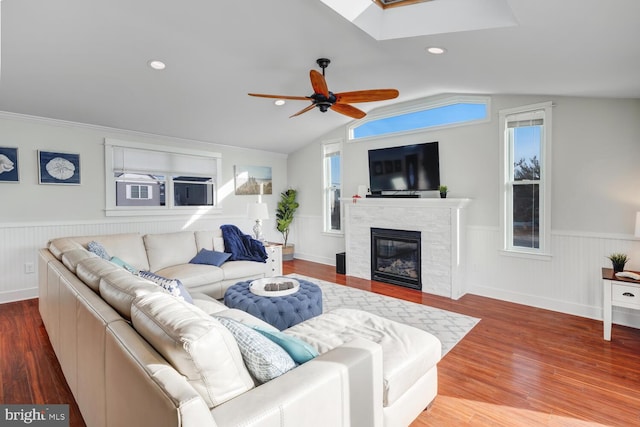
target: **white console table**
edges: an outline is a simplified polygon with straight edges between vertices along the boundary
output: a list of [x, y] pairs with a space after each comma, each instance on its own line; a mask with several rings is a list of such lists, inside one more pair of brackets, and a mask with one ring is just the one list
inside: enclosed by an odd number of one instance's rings
[[265, 242], [265, 247], [268, 257], [266, 261], [266, 277], [271, 277], [282, 276], [283, 272], [282, 263], [282, 245], [278, 243]]
[[613, 269], [609, 268], [602, 268], [603, 290], [604, 293], [603, 306], [604, 313], [603, 318], [604, 340], [611, 341], [612, 313], [613, 306], [624, 307], [632, 309], [640, 310], [640, 281], [636, 281], [631, 279], [619, 278], [613, 273]]

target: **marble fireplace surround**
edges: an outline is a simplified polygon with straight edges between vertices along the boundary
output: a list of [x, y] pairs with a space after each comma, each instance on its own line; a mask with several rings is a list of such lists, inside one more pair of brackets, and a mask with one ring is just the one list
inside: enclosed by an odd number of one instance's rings
[[341, 200], [345, 207], [346, 275], [371, 280], [371, 244], [370, 229], [373, 227], [421, 232], [421, 246], [422, 292], [458, 299], [466, 293], [464, 285], [465, 262], [464, 258], [465, 224], [465, 208], [471, 199], [405, 198], [363, 198], [357, 199], [345, 198]]

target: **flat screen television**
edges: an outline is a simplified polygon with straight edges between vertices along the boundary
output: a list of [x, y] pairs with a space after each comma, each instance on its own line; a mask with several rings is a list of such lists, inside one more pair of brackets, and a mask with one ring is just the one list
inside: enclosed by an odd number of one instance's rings
[[368, 150], [370, 189], [372, 194], [379, 194], [383, 192], [416, 191], [423, 191], [438, 190], [440, 183], [438, 141], [419, 144]]

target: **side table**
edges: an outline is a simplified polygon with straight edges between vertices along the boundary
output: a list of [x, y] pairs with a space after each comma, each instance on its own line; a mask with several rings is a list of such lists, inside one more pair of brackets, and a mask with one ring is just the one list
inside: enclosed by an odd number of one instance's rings
[[265, 277], [273, 277], [282, 276], [282, 244], [270, 242], [265, 242], [264, 244], [268, 257], [266, 261], [266, 268]]
[[603, 330], [604, 340], [611, 341], [612, 315], [612, 310], [613, 306], [624, 307], [632, 309], [640, 310], [640, 281], [636, 281], [631, 279], [616, 277], [612, 268], [602, 268], [603, 290]]

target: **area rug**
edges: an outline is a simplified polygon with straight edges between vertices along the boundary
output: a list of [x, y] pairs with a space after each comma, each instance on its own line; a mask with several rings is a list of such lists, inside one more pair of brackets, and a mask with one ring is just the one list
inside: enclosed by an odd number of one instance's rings
[[437, 337], [442, 342], [442, 356], [449, 352], [481, 319], [431, 307], [345, 286], [298, 274], [290, 274], [289, 277], [310, 281], [321, 287], [323, 294], [323, 311], [326, 312], [338, 308], [351, 308], [365, 311], [427, 331]]

